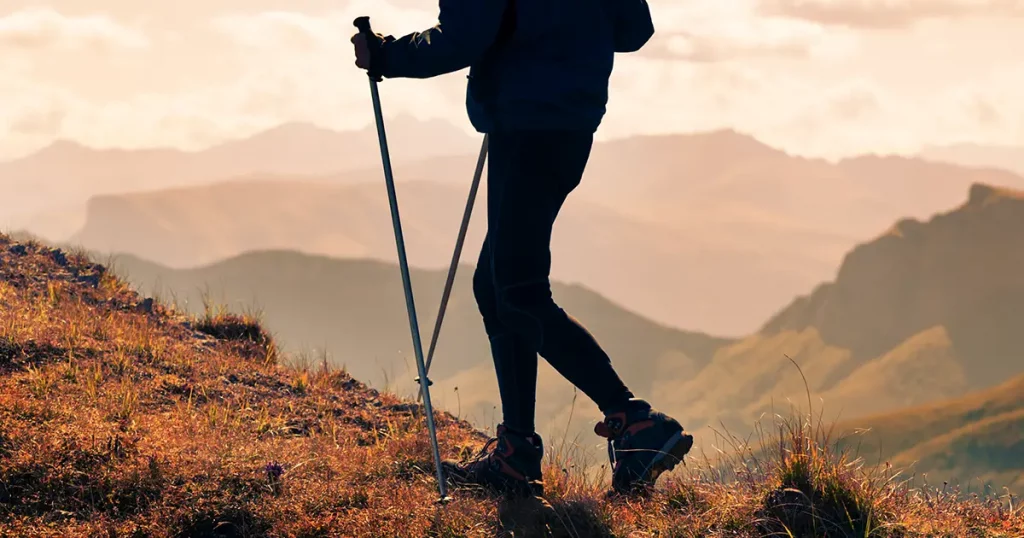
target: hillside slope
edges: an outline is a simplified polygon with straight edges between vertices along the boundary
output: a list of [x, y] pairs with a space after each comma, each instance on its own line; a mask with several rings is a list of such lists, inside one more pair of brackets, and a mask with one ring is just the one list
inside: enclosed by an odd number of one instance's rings
[[[361, 260], [341, 260], [286, 251], [267, 251], [244, 254], [209, 266], [187, 270], [174, 270], [124, 254], [111, 258], [114, 270], [143, 293], [157, 293], [196, 313], [203, 313], [203, 295], [236, 311], [252, 308], [262, 309], [267, 328], [274, 333], [282, 347], [290, 351], [326, 351], [332, 361], [344, 365], [354, 376], [380, 388], [387, 386], [400, 393], [414, 393], [416, 372], [400, 273], [396, 264]], [[614, 303], [587, 288], [555, 282], [552, 295], [587, 326], [621, 367], [624, 380], [639, 393], [648, 393], [657, 379], [691, 377], [707, 363], [716, 349], [732, 341], [661, 326]], [[453, 411], [459, 406], [465, 415], [484, 422], [500, 410], [489, 346], [471, 288], [472, 265], [460, 266], [430, 373], [438, 394], [438, 401]], [[412, 270], [411, 276], [425, 351], [428, 345], [448, 271]], [[573, 397], [572, 389], [544, 362], [540, 383], [552, 389], [539, 392], [538, 428], [562, 427]]]
[[815, 326], [827, 343], [849, 349], [857, 359], [877, 357], [921, 331], [940, 325], [947, 330], [954, 351], [968, 367], [965, 372], [973, 387], [989, 386], [1019, 372], [1023, 359], [1019, 328], [1024, 326], [1024, 254], [1024, 192], [974, 184], [965, 203], [926, 222], [904, 219], [883, 235], [850, 251], [833, 282], [820, 288], [810, 302], [798, 301], [767, 323], [762, 331], [769, 334]]
[[[365, 387], [345, 372], [330, 369], [298, 370], [279, 365], [280, 351], [255, 320], [230, 314], [191, 319], [130, 291], [126, 284], [81, 256], [0, 237], [0, 471], [0, 536], [147, 536], [157, 538], [187, 536], [235, 537], [306, 536], [622, 537], [643, 535], [755, 537], [786, 532], [804, 537], [827, 525], [831, 536], [893, 538], [953, 536], [1011, 537], [1024, 533], [1024, 512], [1002, 499], [960, 500], [883, 484], [876, 491], [839, 459], [818, 451], [810, 461], [783, 459], [759, 467], [742, 482], [723, 484], [671, 475], [650, 497], [627, 502], [601, 496], [608, 480], [596, 484], [579, 475], [566, 448], [549, 443], [544, 468], [545, 500], [504, 501], [470, 489], [450, 490], [452, 501], [439, 506], [431, 451], [419, 406]], [[442, 457], [463, 459], [481, 447], [486, 437], [448, 413], [436, 413]], [[788, 509], [792, 490], [814, 503], [796, 511]], [[798, 437], [789, 449], [805, 455], [805, 440]]]
[[985, 389], [1024, 371], [1024, 271], [1024, 193], [975, 184], [966, 203], [926, 221], [904, 220], [876, 239], [858, 246], [847, 255], [834, 281], [819, 285], [811, 294], [798, 298], [766, 323], [760, 332], [718, 351], [706, 369], [680, 386], [669, 382], [655, 391], [671, 408], [686, 409], [698, 423], [718, 424], [720, 419], [734, 427], [745, 428], [760, 415], [790, 404], [802, 405], [805, 401], [803, 381], [787, 357], [794, 359], [803, 369], [815, 400], [822, 399], [827, 416], [856, 417], [964, 395], [967, 391]]
[[1024, 451], [1024, 375], [1020, 375], [994, 387], [970, 393], [961, 397], [846, 421], [837, 428], [850, 432], [863, 430], [844, 439], [843, 445], [856, 447], [870, 462], [887, 461], [900, 468], [908, 468], [918, 475], [926, 475], [932, 484], [947, 481], [965, 486], [970, 482], [975, 489], [986, 484], [997, 490], [1004, 487], [1020, 492], [1024, 487], [1024, 461], [1020, 456]]

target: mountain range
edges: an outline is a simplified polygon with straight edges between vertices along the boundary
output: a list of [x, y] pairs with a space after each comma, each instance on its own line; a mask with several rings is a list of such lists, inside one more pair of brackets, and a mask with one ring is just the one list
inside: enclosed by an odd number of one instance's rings
[[1006, 170], [1024, 176], [1024, 147], [1004, 145], [1000, 146], [973, 144], [958, 144], [946, 146], [928, 146], [919, 153], [920, 157], [927, 160], [950, 163], [977, 168], [994, 168]]
[[[923, 218], [956, 203], [971, 183], [1024, 187], [1024, 179], [1005, 171], [969, 168], [902, 157], [867, 156], [833, 162], [792, 156], [738, 132], [726, 130], [686, 135], [641, 136], [597, 143], [584, 181], [568, 200], [554, 232], [552, 275], [561, 280], [586, 285], [625, 307], [664, 324], [735, 337], [748, 335], [794, 296], [830, 277], [848, 250], [901, 217]], [[295, 173], [267, 165], [245, 169], [252, 173], [197, 185], [159, 186], [173, 179], [155, 180], [145, 192], [93, 194], [82, 207], [78, 226], [64, 237], [91, 249], [133, 253], [175, 268], [193, 267], [261, 248], [287, 249], [336, 257], [366, 257], [393, 262], [396, 257], [375, 138], [366, 132], [357, 137], [362, 144], [346, 170], [326, 173], [327, 168], [341, 166], [341, 158], [329, 166], [297, 168]], [[400, 205], [412, 264], [428, 270], [448, 264], [477, 156], [476, 142], [466, 138], [464, 152], [416, 159], [407, 148], [393, 147]], [[480, 192], [463, 260], [473, 264], [485, 226], [486, 184]], [[175, 174], [173, 167], [157, 165], [154, 177]], [[301, 147], [335, 148], [339, 143], [309, 143]], [[61, 221], [51, 213], [44, 217], [42, 228]], [[246, 162], [240, 149], [229, 162]], [[65, 206], [55, 206], [58, 216], [67, 213]]]
[[[359, 130], [339, 132], [308, 123], [287, 123], [242, 139], [228, 141], [202, 150], [188, 151], [166, 148], [139, 149], [91, 148], [69, 140], [60, 140], [26, 157], [0, 164], [0, 187], [6, 195], [0, 201], [0, 224], [12, 228], [24, 228], [53, 240], [62, 240], [82, 226], [86, 201], [93, 196], [164, 189], [261, 174], [322, 175], [357, 169], [381, 169], [376, 127], [372, 124]], [[416, 161], [434, 156], [472, 153], [480, 144], [451, 124], [442, 120], [420, 121], [407, 115], [387, 119], [388, 138], [394, 162]]]
[[788, 399], [797, 404], [804, 401], [803, 382], [788, 358], [801, 365], [812, 393], [833, 416], [855, 417], [960, 396], [970, 391], [983, 389], [1020, 373], [1024, 362], [1024, 343], [1020, 330], [1024, 325], [1024, 240], [1024, 193], [980, 184], [972, 186], [966, 203], [923, 222], [912, 219], [901, 220], [877, 238], [859, 245], [847, 254], [834, 279], [799, 297], [765, 323], [758, 332], [718, 350], [707, 367], [693, 378], [660, 385], [656, 399], [703, 422], [722, 422], [740, 428]]
[[[240, 181], [149, 193], [96, 197], [90, 201], [87, 223], [70, 241], [95, 251], [129, 253], [172, 267], [184, 268], [208, 264], [252, 250], [287, 249], [342, 258], [398, 262], [386, 190], [378, 183], [350, 183], [329, 179], [316, 183], [282, 179]], [[696, 230], [681, 230], [647, 222], [577, 198], [566, 202], [552, 235], [552, 274], [555, 279], [586, 285], [633, 311], [674, 326], [689, 326], [713, 333], [739, 329], [734, 319], [758, 316], [760, 322], [807, 284], [802, 270], [783, 267], [775, 256], [746, 252], [695, 234]], [[440, 182], [404, 181], [397, 186], [403, 229], [410, 264], [423, 269], [440, 269], [449, 266], [468, 189]], [[486, 228], [485, 188], [481, 189], [462, 255], [463, 262], [475, 264]], [[675, 312], [674, 316], [656, 316], [658, 312]]]

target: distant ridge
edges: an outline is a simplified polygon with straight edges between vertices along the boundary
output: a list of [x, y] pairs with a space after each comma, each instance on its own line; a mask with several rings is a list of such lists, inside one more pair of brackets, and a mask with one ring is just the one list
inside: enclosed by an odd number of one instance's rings
[[696, 377], [662, 385], [657, 395], [702, 422], [724, 421], [732, 427], [743, 428], [777, 405], [805, 402], [803, 382], [787, 356], [803, 367], [814, 400], [821, 400], [828, 416], [856, 417], [958, 397], [1024, 373], [1024, 203], [1024, 192], [980, 183], [969, 187], [966, 201], [925, 221], [903, 219], [873, 239], [859, 244], [846, 255], [833, 281], [822, 283], [772, 316], [757, 333], [722, 348]]
[[1003, 169], [1024, 176], [1024, 146], [968, 144], [957, 144], [946, 146], [928, 146], [919, 153], [921, 157], [928, 160], [953, 163], [965, 166]]
[[[993, 387], [973, 392], [957, 398], [847, 421], [836, 428], [851, 434], [842, 442], [845, 446], [858, 448], [865, 457], [883, 458], [898, 468], [905, 468], [933, 484], [948, 481], [965, 489], [971, 485], [976, 492], [986, 485], [996, 492], [1007, 486], [1013, 491], [1024, 492], [1024, 461], [1019, 457], [1024, 451], [1024, 375], [1019, 375]], [[866, 430], [863, 434], [852, 433], [859, 430]]]
[[[95, 195], [133, 192], [197, 184], [257, 174], [279, 174], [315, 176], [380, 166], [380, 156], [374, 124], [352, 131], [335, 131], [312, 124], [294, 122], [281, 125], [245, 138], [229, 141], [201, 150], [191, 151], [163, 148], [135, 149], [94, 149], [73, 141], [59, 140], [33, 154], [16, 160], [0, 163], [0, 189], [8, 195], [0, 199], [0, 214], [26, 217], [49, 208], [84, 204], [87, 199]], [[396, 164], [438, 156], [472, 154], [480, 143], [452, 124], [437, 120], [421, 122], [409, 116], [400, 116], [388, 120], [389, 141]]]

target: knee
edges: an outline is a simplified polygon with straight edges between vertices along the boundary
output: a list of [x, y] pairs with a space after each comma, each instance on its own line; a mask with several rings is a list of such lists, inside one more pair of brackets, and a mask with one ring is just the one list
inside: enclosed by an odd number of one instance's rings
[[473, 275], [472, 283], [474, 296], [485, 327], [485, 331], [490, 335], [496, 334], [499, 330], [501, 326], [500, 318], [498, 310], [498, 300], [491, 276], [487, 270], [477, 269]]
[[552, 300], [549, 287], [541, 284], [516, 286], [503, 289], [497, 294], [497, 315], [502, 324], [511, 329], [532, 339], [538, 339], [542, 337], [541, 332], [548, 318], [557, 307]]
[[496, 300], [493, 284], [491, 278], [488, 272], [479, 267], [473, 272], [472, 282], [472, 286], [474, 297], [478, 305], [482, 308], [486, 304], [494, 303]]

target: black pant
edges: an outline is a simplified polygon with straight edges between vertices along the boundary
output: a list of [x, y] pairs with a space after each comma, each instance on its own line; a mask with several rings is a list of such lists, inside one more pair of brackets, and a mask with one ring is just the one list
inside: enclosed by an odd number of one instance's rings
[[551, 260], [550, 243], [553, 224], [566, 197], [579, 184], [591, 151], [594, 135], [585, 132], [545, 131], [492, 132], [489, 141], [487, 206], [488, 228], [473, 279], [474, 292], [490, 342], [495, 365], [505, 426], [528, 434], [534, 432], [538, 353], [557, 371], [595, 402], [603, 412], [622, 406], [633, 396], [613, 369], [610, 359], [590, 333], [553, 301], [549, 281]]

